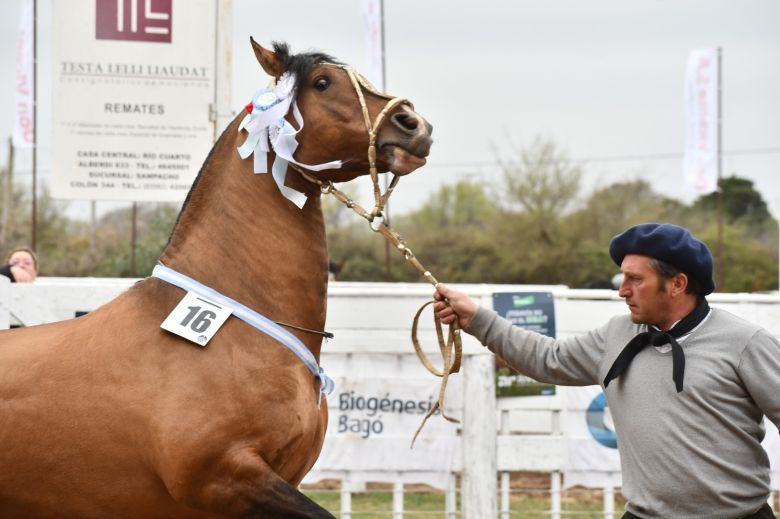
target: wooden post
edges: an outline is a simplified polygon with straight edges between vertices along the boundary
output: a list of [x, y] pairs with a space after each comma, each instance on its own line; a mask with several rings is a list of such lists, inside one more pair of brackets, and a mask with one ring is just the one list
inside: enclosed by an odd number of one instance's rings
[[351, 519], [351, 484], [348, 472], [341, 482], [340, 497], [340, 515], [342, 519]]
[[[510, 519], [510, 473], [504, 470], [500, 475], [500, 519]], [[501, 436], [509, 436], [509, 409], [501, 409], [500, 426], [500, 432]]]
[[136, 262], [136, 253], [137, 231], [137, 202], [133, 201], [132, 204], [132, 208], [131, 215], [132, 213], [131, 232], [131, 247], [130, 270], [130, 277], [137, 277]]
[[462, 518], [482, 518], [495, 517], [497, 506], [496, 498], [497, 488], [496, 478], [497, 466], [496, 456], [497, 446], [496, 422], [495, 371], [495, 360], [493, 354], [485, 349], [485, 353], [464, 356], [463, 362], [464, 380], [464, 401], [462, 442], [463, 450], [463, 468], [461, 486]]
[[233, 0], [216, 0], [216, 7], [215, 81], [214, 102], [212, 106], [212, 112], [214, 124], [214, 132], [213, 137], [214, 143], [224, 129], [231, 121], [234, 115], [231, 110], [232, 64], [233, 35], [232, 31], [233, 15]]
[[9, 225], [11, 205], [13, 200], [13, 185], [12, 178], [14, 166], [14, 148], [12, 138], [8, 139], [8, 159], [7, 166], [3, 180], [3, 201], [2, 214], [0, 217], [0, 244], [6, 247], [6, 240], [8, 236], [7, 230]]
[[449, 476], [448, 486], [447, 488], [445, 500], [445, 511], [446, 519], [457, 519], [457, 487], [456, 474], [451, 472]]
[[393, 505], [393, 519], [403, 519], [404, 507], [404, 486], [403, 481], [399, 478], [403, 475], [400, 473], [397, 475], [398, 479], [394, 482], [393, 489], [393, 497], [392, 501]]
[[614, 519], [614, 489], [612, 479], [612, 473], [609, 473], [609, 483], [606, 484], [603, 490], [604, 516], [605, 519]]
[[11, 296], [10, 279], [4, 276], [0, 275], [0, 329], [6, 329], [10, 328], [10, 314]]

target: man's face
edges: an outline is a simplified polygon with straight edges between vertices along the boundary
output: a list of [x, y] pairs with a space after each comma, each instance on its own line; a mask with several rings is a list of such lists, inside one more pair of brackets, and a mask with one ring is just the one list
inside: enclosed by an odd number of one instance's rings
[[631, 313], [631, 318], [634, 323], [655, 325], [664, 330], [668, 329], [671, 325], [669, 321], [670, 307], [670, 295], [667, 290], [668, 286], [661, 287], [659, 276], [650, 266], [651, 258], [642, 255], [628, 254], [623, 259], [621, 267], [624, 277], [619, 289], [619, 295], [625, 299]]

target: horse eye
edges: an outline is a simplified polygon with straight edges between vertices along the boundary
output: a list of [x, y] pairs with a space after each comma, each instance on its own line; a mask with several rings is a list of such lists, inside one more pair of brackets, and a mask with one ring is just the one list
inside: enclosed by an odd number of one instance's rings
[[325, 91], [330, 85], [331, 81], [328, 77], [321, 76], [316, 79], [314, 83], [314, 88], [321, 92]]

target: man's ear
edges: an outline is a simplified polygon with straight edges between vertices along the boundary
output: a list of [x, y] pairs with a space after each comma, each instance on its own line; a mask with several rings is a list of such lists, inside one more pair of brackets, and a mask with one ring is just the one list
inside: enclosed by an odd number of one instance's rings
[[671, 285], [671, 295], [676, 296], [680, 295], [685, 294], [688, 284], [688, 276], [684, 273], [678, 273], [669, 280]]

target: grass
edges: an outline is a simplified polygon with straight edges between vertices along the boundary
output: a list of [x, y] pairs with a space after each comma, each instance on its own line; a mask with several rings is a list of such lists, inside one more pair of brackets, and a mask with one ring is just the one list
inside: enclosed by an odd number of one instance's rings
[[[352, 494], [352, 517], [356, 519], [392, 519], [392, 492], [384, 490], [373, 490], [365, 492]], [[404, 519], [428, 519], [445, 517], [445, 495], [439, 492], [404, 492]], [[549, 519], [549, 500], [533, 498], [512, 496], [510, 500], [510, 517], [517, 519]], [[562, 502], [562, 510], [567, 516], [579, 519], [603, 519], [603, 503], [571, 502]], [[340, 500], [338, 491], [308, 490], [305, 494], [339, 518], [340, 518]], [[622, 505], [615, 504], [616, 518], [622, 514]]]

